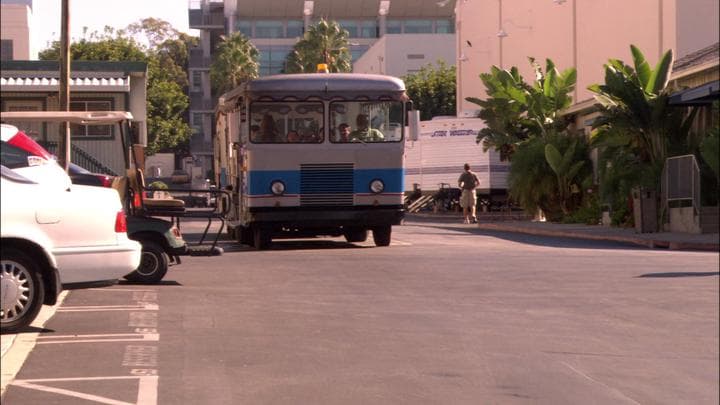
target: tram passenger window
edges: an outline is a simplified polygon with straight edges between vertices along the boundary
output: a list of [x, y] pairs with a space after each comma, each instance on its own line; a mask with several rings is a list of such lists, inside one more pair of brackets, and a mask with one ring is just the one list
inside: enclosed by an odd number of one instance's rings
[[255, 143], [322, 143], [324, 135], [322, 126], [324, 110], [323, 104], [319, 102], [256, 102], [251, 105], [251, 125], [258, 125], [258, 136], [251, 137], [251, 141]]

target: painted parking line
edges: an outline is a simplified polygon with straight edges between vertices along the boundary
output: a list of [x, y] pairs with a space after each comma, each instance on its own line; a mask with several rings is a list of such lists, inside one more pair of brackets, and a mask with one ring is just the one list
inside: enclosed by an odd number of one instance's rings
[[[157, 398], [158, 376], [148, 375], [142, 375], [138, 376], [116, 376], [94, 377], [61, 378], [47, 379], [35, 379], [15, 380], [11, 385], [28, 389], [62, 395], [89, 401], [93, 401], [98, 403], [115, 405], [156, 404]], [[108, 381], [110, 380], [137, 380], [139, 384], [138, 391], [137, 401], [134, 403], [116, 400], [111, 398], [50, 386], [44, 384], [51, 383], [55, 384], [65, 382]]]
[[37, 338], [37, 345], [48, 344], [86, 343], [128, 342], [133, 341], [159, 341], [159, 333], [148, 333], [101, 334], [77, 335], [42, 336]]
[[159, 310], [158, 304], [149, 302], [139, 302], [138, 304], [132, 305], [111, 305], [69, 306], [58, 308], [56, 312], [91, 312], [114, 311], [142, 310], [149, 311], [155, 311]]

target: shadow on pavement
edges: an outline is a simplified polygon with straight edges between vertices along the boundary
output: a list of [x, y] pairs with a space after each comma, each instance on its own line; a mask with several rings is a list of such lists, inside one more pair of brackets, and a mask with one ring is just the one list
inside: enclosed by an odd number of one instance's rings
[[7, 332], [0, 330], [0, 334], [4, 335], [7, 334], [7, 335], [14, 334], [19, 334], [17, 335], [28, 333], [38, 333], [42, 334], [47, 333], [55, 333], [54, 329], [41, 328], [37, 327], [29, 326], [17, 332]]
[[[182, 284], [174, 280], [161, 280], [160, 282], [154, 283], [150, 283], [136, 282], [124, 280], [120, 280], [117, 285], [141, 285], [164, 286], [182, 286]], [[172, 268], [171, 266], [170, 270], [171, 272]]]
[[650, 248], [626, 242], [597, 240], [552, 236], [536, 235], [513, 232], [500, 231], [480, 229], [474, 226], [460, 223], [456, 224], [440, 223], [428, 221], [413, 221], [405, 222], [405, 226], [423, 226], [457, 232], [463, 232], [469, 235], [493, 237], [513, 242], [538, 246], [571, 249], [599, 249], [630, 250], [654, 250]]
[[689, 277], [697, 277], [716, 276], [720, 276], [720, 272], [667, 272], [663, 273], [647, 273], [636, 277], [639, 278], [666, 278]]

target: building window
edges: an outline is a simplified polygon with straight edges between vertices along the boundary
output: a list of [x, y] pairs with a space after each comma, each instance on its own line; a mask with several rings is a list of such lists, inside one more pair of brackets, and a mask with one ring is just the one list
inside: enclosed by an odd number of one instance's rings
[[[112, 136], [112, 125], [83, 125], [71, 124], [71, 135], [74, 137], [103, 137], [107, 138]], [[72, 100], [70, 103], [70, 111], [112, 111], [112, 103], [108, 100]]]
[[252, 36], [252, 22], [248, 20], [239, 20], [236, 25], [236, 30], [241, 33], [245, 36], [249, 38], [253, 37]]
[[356, 46], [352, 46], [350, 47], [351, 59], [353, 63], [363, 55], [369, 48], [369, 46], [365, 45], [358, 45]]
[[427, 33], [433, 33], [433, 20], [406, 20], [404, 26], [404, 33], [408, 34]]
[[402, 21], [400, 20], [387, 20], [386, 23], [386, 33], [389, 34], [398, 34], [402, 33]]
[[198, 70], [193, 70], [191, 76], [191, 89], [194, 91], [198, 91], [202, 89], [202, 72]]
[[255, 38], [284, 38], [284, 25], [282, 21], [274, 20], [259, 20], [255, 22]]
[[358, 36], [358, 22], [356, 21], [344, 20], [339, 20], [338, 22], [340, 26], [344, 29], [348, 31], [349, 35], [347, 36], [350, 38], [357, 38]]
[[454, 27], [454, 21], [450, 20], [436, 20], [435, 25], [435, 32], [439, 34], [451, 34], [455, 32]]
[[194, 133], [202, 133], [203, 131], [204, 114], [202, 113], [193, 113], [192, 116], [192, 128], [194, 129]]
[[262, 76], [281, 73], [284, 71], [287, 55], [291, 52], [292, 48], [291, 46], [258, 46], [258, 50], [260, 54], [259, 59], [260, 66], [259, 69], [259, 74]]
[[287, 23], [287, 27], [286, 38], [293, 38], [302, 37], [304, 33], [304, 22], [300, 20], [288, 20]]
[[425, 55], [423, 54], [407, 54], [407, 59], [424, 59], [425, 57]]
[[378, 25], [377, 21], [373, 20], [367, 20], [362, 22], [362, 25], [360, 31], [360, 37], [365, 38], [376, 38], [378, 35]]
[[13, 60], [13, 41], [8, 39], [2, 39], [0, 42], [0, 60]]

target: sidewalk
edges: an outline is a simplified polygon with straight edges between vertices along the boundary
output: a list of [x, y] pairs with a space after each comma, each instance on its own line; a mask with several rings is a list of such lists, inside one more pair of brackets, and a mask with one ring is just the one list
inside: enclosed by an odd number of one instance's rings
[[[604, 241], [611, 241], [627, 243], [653, 248], [662, 248], [674, 250], [696, 250], [720, 252], [719, 233], [705, 234], [698, 234], [671, 232], [645, 233], [636, 233], [633, 228], [626, 228], [608, 227], [597, 225], [571, 224], [565, 224], [525, 220], [493, 221], [484, 221], [481, 216], [477, 225], [480, 229], [487, 230], [569, 238]], [[419, 218], [437, 220], [445, 222], [462, 223], [462, 216], [455, 213], [415, 213], [406, 215], [406, 219]]]

